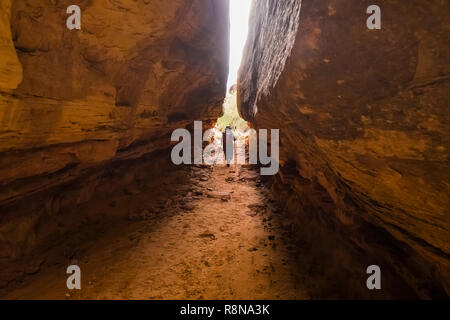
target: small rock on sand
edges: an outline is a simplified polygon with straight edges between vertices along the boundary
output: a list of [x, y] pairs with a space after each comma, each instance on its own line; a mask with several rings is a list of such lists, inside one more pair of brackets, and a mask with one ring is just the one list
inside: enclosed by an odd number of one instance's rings
[[231, 200], [231, 195], [229, 194], [224, 194], [226, 195], [222, 195], [221, 199], [223, 202], [227, 202]]
[[184, 204], [181, 208], [186, 211], [191, 211], [195, 210], [195, 206], [194, 205], [190, 203], [185, 203], [187, 204]]

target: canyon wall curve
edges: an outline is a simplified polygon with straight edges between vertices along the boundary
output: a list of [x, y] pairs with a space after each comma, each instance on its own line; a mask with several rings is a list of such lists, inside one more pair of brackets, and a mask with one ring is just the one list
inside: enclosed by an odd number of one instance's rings
[[64, 208], [80, 205], [95, 195], [95, 188], [116, 162], [132, 161], [170, 147], [170, 136], [173, 130], [191, 125], [194, 120], [203, 120], [206, 126], [221, 116], [228, 73], [229, 35], [228, 0], [157, 0], [119, 1], [83, 0], [77, 1], [82, 13], [81, 30], [70, 30], [66, 27], [67, 7], [74, 4], [70, 1], [49, 1], [51, 5], [43, 5], [41, 0], [7, 1], [0, 3], [0, 177], [0, 263], [19, 259], [43, 241], [49, 233], [41, 234], [38, 229], [56, 216], [64, 214]]
[[[450, 191], [449, 139], [450, 71], [449, 57], [450, 5], [448, 1], [406, 1], [391, 0], [377, 1], [382, 11], [382, 30], [369, 30], [366, 25], [366, 11], [373, 1], [360, 0], [290, 1], [257, 1], [252, 13], [249, 36], [238, 80], [238, 104], [241, 114], [257, 128], [280, 128], [280, 173], [271, 181], [273, 192], [285, 207], [285, 216], [296, 222], [296, 236], [307, 238], [313, 244], [315, 252], [329, 257], [330, 278], [346, 275], [351, 279], [355, 270], [364, 270], [368, 265], [378, 264], [388, 277], [383, 287], [395, 296], [408, 297], [448, 297], [450, 293]], [[354, 282], [364, 284], [361, 278]], [[274, 37], [272, 30], [279, 30]]]

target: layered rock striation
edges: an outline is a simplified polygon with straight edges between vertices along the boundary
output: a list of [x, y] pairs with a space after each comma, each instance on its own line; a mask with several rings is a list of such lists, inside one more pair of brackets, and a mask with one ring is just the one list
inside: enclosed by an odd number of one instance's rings
[[[13, 1], [7, 0], [0, 3], [0, 143], [0, 259], [19, 258], [23, 253], [22, 247], [34, 245], [36, 225], [44, 223], [47, 215], [61, 214], [62, 201], [66, 205], [76, 205], [95, 195], [96, 175], [90, 174], [114, 162], [134, 159], [170, 147], [170, 133], [176, 128], [182, 128], [196, 120], [211, 121], [219, 116], [225, 95], [228, 70], [228, 0], [222, 0], [163, 0], [111, 1], [91, 0], [42, 2], [38, 0]], [[81, 9], [81, 30], [70, 30], [66, 27], [67, 7], [76, 3]], [[84, 179], [85, 189], [69, 199], [64, 198], [65, 186], [80, 177]], [[53, 195], [46, 194], [50, 189], [54, 190]]]

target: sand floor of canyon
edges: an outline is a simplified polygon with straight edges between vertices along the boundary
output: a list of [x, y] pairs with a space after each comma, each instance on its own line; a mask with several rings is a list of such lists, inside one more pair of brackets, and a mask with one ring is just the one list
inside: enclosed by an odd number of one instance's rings
[[[287, 226], [280, 223], [280, 211], [261, 182], [257, 170], [237, 166], [228, 167], [224, 166], [204, 167], [185, 167], [184, 172], [188, 172], [189, 180], [180, 185], [171, 186], [169, 173], [166, 182], [157, 182], [159, 191], [174, 189], [167, 201], [159, 200], [159, 210], [145, 209], [145, 202], [154, 204], [157, 196], [154, 188], [144, 188], [136, 185], [120, 199], [115, 199], [105, 208], [107, 202], [103, 201], [90, 205], [90, 210], [112, 212], [126, 208], [134, 212], [124, 221], [108, 226], [99, 221], [94, 226], [86, 226], [80, 232], [66, 238], [45, 254], [37, 264], [22, 281], [11, 284], [3, 295], [2, 299], [306, 299], [310, 296], [302, 285], [305, 275], [295, 258], [298, 247], [291, 242]], [[82, 290], [68, 290], [66, 286], [66, 267], [70, 264], [78, 264], [81, 269]], [[71, 254], [64, 253], [67, 247], [71, 248]], [[132, 208], [137, 202], [139, 210]], [[65, 254], [68, 258], [60, 258]]]

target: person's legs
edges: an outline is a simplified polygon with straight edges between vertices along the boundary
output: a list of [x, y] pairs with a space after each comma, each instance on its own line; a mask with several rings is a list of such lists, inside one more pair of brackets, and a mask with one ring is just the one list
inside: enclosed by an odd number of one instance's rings
[[232, 159], [229, 154], [228, 152], [226, 155], [226, 159], [227, 167], [230, 167], [230, 164]]
[[225, 146], [225, 156], [227, 167], [230, 167], [230, 165], [233, 159], [234, 149], [234, 145], [233, 141], [227, 140]]

